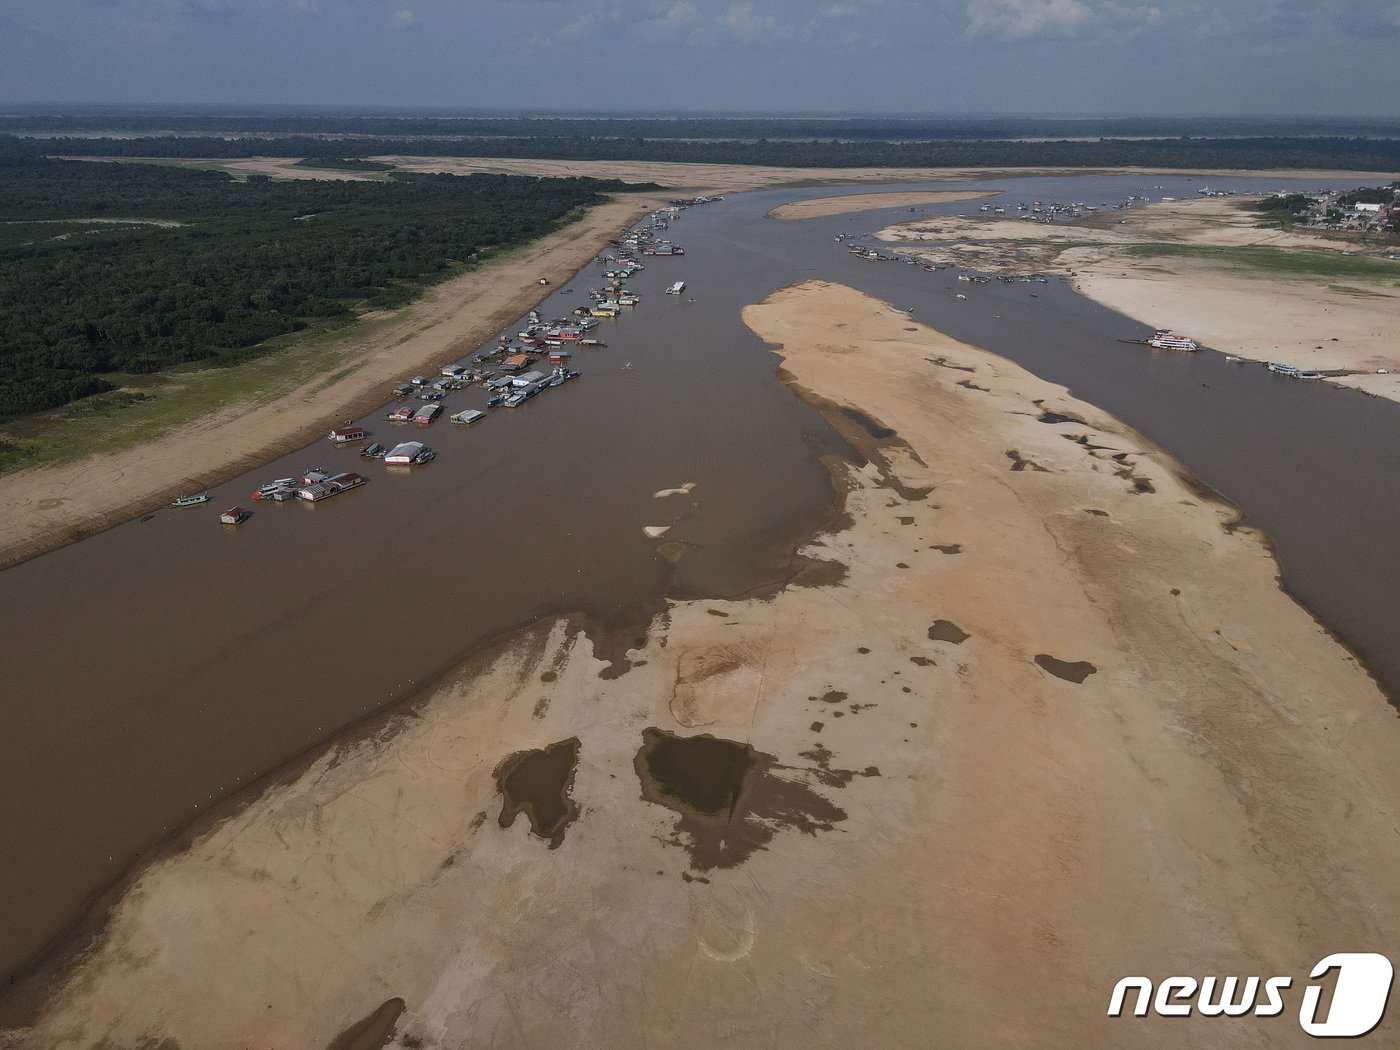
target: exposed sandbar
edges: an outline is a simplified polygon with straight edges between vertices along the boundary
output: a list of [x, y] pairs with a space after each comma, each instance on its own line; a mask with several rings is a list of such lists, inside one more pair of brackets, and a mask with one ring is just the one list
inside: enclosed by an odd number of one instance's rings
[[[940, 216], [924, 218], [882, 230], [879, 238], [898, 243], [901, 250], [937, 262], [990, 272], [1051, 272], [1072, 275], [1074, 286], [1090, 298], [1142, 323], [1144, 328], [1169, 327], [1222, 352], [1257, 361], [1278, 361], [1309, 370], [1350, 370], [1357, 373], [1326, 380], [1400, 401], [1400, 263], [1384, 259], [1384, 252], [1358, 252], [1356, 245], [1307, 232], [1260, 227], [1238, 201], [1210, 199], [1158, 204], [1112, 212], [1081, 222], [1044, 224], [1005, 218]], [[1377, 272], [1359, 278], [1345, 272], [1358, 259]]]

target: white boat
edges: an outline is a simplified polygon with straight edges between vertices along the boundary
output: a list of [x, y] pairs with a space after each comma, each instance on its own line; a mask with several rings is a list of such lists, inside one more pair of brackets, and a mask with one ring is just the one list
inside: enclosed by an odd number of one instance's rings
[[1199, 345], [1192, 339], [1175, 334], [1169, 329], [1162, 329], [1154, 332], [1153, 336], [1146, 340], [1146, 344], [1155, 348], [1177, 350], [1193, 352], [1199, 350]]
[[193, 506], [209, 502], [211, 498], [207, 492], [197, 494], [177, 497], [170, 505], [173, 507], [184, 507]]
[[677, 281], [666, 289], [665, 294], [672, 295], [680, 295], [685, 289], [686, 285], [684, 281]]

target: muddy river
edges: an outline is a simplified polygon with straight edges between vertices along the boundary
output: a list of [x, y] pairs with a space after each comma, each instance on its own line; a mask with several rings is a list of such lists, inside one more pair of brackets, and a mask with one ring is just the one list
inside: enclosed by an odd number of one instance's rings
[[[1164, 355], [1121, 344], [1143, 327], [1083, 300], [1063, 285], [988, 284], [956, 302], [954, 273], [854, 260], [832, 237], [878, 229], [907, 210], [784, 222], [763, 217], [778, 202], [832, 193], [831, 188], [750, 193], [685, 211], [668, 233], [688, 254], [651, 260], [631, 284], [644, 302], [595, 331], [609, 346], [575, 354], [583, 378], [466, 429], [447, 424], [446, 413], [485, 404], [480, 390], [449, 395], [442, 420], [425, 432], [364, 418], [376, 441], [425, 439], [440, 455], [425, 467], [393, 469], [322, 442], [212, 490], [213, 503], [139, 520], [1, 572], [0, 831], [8, 848], [0, 876], [0, 972], [18, 972], [66, 930], [91, 898], [182, 824], [363, 717], [414, 696], [485, 641], [542, 615], [584, 612], [599, 651], [624, 669], [626, 644], [637, 638], [664, 596], [736, 596], [779, 585], [791, 573], [794, 545], [829, 518], [835, 496], [821, 456], [852, 454], [833, 428], [777, 381], [774, 359], [740, 321], [740, 308], [813, 275], [857, 286], [960, 338], [1011, 358], [1127, 422], [1167, 449], [1274, 538], [1290, 589], [1366, 660], [1393, 695], [1400, 693], [1400, 658], [1393, 631], [1400, 618], [1400, 406], [1330, 386], [1283, 380], [1212, 353]], [[1197, 184], [1179, 176], [1086, 176], [986, 182], [1014, 200], [1117, 202], [1133, 192], [1190, 196]], [[258, 484], [313, 467], [364, 471], [370, 483], [316, 505], [248, 503]], [[594, 265], [542, 304], [544, 317], [564, 316], [604, 282]], [[218, 525], [218, 511], [239, 503], [256, 512], [237, 529]], [[1276, 189], [1287, 180], [1211, 179], [1216, 188]], [[670, 560], [642, 529], [667, 525]], [[688, 497], [653, 500], [653, 492], [694, 482]], [[662, 294], [678, 278], [688, 282], [683, 296]], [[971, 210], [957, 203], [919, 210]]]

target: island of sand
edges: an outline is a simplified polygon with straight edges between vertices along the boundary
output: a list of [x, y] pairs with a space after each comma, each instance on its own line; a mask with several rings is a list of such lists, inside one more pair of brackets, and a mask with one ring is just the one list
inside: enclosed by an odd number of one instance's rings
[[1380, 950], [1400, 933], [1399, 755], [1393, 710], [1354, 659], [1281, 590], [1268, 546], [1138, 435], [1049, 383], [843, 286], [810, 281], [745, 310], [745, 321], [776, 348], [791, 389], [823, 408], [863, 455], [831, 466], [844, 497], [832, 527], [804, 543], [791, 584], [769, 598], [673, 602], [619, 676], [608, 676], [573, 622], [541, 623], [475, 659], [413, 709], [329, 750], [234, 814], [202, 825], [191, 848], [142, 872], [115, 907], [104, 933], [10, 1047], [571, 1047], [982, 1046], [1298, 1047], [1297, 1019], [1107, 1018], [1112, 987], [1125, 974], [1291, 974], [1300, 989], [1311, 965], [1330, 952]]
[[1400, 264], [1393, 251], [1356, 251], [1356, 245], [1307, 231], [1261, 227], [1248, 205], [1256, 198], [1206, 198], [1118, 210], [1074, 223], [1039, 223], [981, 215], [923, 217], [882, 230], [878, 237], [930, 262], [994, 273], [1051, 272], [1071, 277], [1074, 288], [1100, 303], [1141, 322], [1145, 329], [1170, 327], [1214, 349], [1252, 361], [1277, 361], [1306, 371], [1341, 372], [1326, 381], [1356, 387], [1374, 395], [1400, 400]]

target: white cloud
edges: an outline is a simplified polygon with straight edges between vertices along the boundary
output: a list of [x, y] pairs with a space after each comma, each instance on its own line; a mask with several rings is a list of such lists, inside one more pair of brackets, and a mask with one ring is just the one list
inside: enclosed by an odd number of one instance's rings
[[[1109, 36], [1122, 38], [1159, 26], [1170, 16], [1179, 20], [1200, 22], [1207, 17], [1219, 19], [1221, 4], [1210, 5], [1210, 10], [1196, 0], [1158, 0], [1154, 2], [1139, 0], [967, 0], [967, 34], [1010, 40], [1043, 37]], [[1277, 4], [1281, 0], [1249, 0], [1253, 2]]]
[[795, 26], [778, 17], [777, 12], [785, 6], [782, 0], [729, 0], [722, 4], [712, 3], [702, 4], [694, 0], [593, 0], [578, 6], [585, 8], [574, 19], [549, 32], [545, 39], [551, 42], [566, 43], [606, 37], [612, 41], [629, 38], [651, 43], [696, 45], [737, 44], [755, 46], [793, 38]]
[[408, 28], [414, 25], [417, 21], [416, 16], [412, 10], [406, 9], [395, 10], [391, 16], [391, 23], [397, 28]]
[[761, 44], [772, 40], [779, 36], [778, 20], [772, 15], [758, 12], [754, 0], [736, 0], [729, 4], [722, 20], [723, 29], [735, 39], [744, 44]]
[[969, 34], [994, 36], [1006, 39], [1017, 39], [1035, 36], [1073, 36], [1092, 22], [1093, 11], [1080, 0], [969, 0], [967, 11]]

